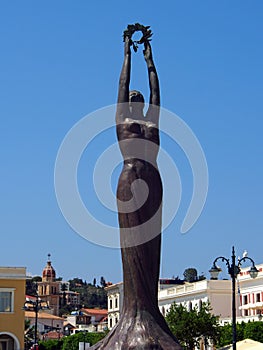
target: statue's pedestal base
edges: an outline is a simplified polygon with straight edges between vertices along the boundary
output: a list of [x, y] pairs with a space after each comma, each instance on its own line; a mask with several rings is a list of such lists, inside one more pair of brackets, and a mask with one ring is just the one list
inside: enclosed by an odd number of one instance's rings
[[122, 316], [117, 324], [105, 338], [98, 343], [91, 347], [91, 349], [96, 350], [148, 350], [182, 350], [175, 337], [170, 332], [163, 318], [156, 321], [151, 314], [145, 311], [143, 311], [136, 314], [136, 316], [131, 318], [127, 313]]

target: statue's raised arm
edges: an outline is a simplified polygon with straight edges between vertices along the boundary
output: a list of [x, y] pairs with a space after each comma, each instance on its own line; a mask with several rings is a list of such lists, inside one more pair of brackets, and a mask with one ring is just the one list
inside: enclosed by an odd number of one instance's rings
[[144, 52], [143, 50], [145, 60], [147, 65], [149, 81], [150, 91], [149, 108], [146, 115], [146, 118], [151, 121], [158, 125], [159, 121], [160, 105], [160, 92], [158, 75], [155, 66], [152, 55], [152, 51], [151, 46], [149, 40], [146, 39], [144, 42]]
[[[119, 80], [119, 84], [117, 104], [116, 119], [117, 124], [122, 123], [125, 118], [132, 118], [131, 111], [129, 107], [129, 103], [134, 102], [142, 102], [142, 107], [144, 103], [143, 95], [136, 90], [130, 91], [131, 61], [131, 45], [136, 53], [139, 44], [144, 44], [143, 54], [147, 65], [150, 91], [149, 107], [145, 117], [147, 121], [150, 121], [158, 126], [159, 122], [160, 100], [160, 95], [159, 82], [156, 68], [153, 59], [152, 51], [150, 43], [152, 33], [149, 26], [144, 26], [138, 23], [134, 25], [129, 25], [123, 34], [124, 44], [124, 59]], [[138, 41], [132, 41], [132, 35], [137, 31], [142, 31], [142, 38]], [[144, 118], [142, 109], [137, 116], [137, 118]]]
[[129, 116], [129, 110], [128, 106], [129, 98], [130, 73], [131, 71], [131, 51], [130, 47], [132, 43], [130, 38], [127, 34], [124, 38], [124, 59], [120, 76], [119, 80], [118, 97], [117, 101], [116, 122], [118, 123], [122, 122], [125, 118]]

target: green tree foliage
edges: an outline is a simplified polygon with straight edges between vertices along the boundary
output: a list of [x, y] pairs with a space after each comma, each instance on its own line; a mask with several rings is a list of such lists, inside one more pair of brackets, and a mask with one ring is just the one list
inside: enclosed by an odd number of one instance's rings
[[66, 283], [62, 283], [61, 286], [61, 291], [66, 291], [67, 290], [67, 286]]
[[185, 270], [183, 274], [185, 282], [193, 282], [200, 281], [206, 279], [204, 275], [203, 274], [198, 276], [197, 270], [194, 268], [189, 268], [185, 269]]
[[103, 339], [106, 334], [104, 333], [93, 333], [89, 332], [85, 333], [86, 332], [81, 332], [64, 338], [63, 339], [63, 343], [62, 350], [78, 350], [79, 348], [79, 342], [83, 342], [90, 343], [91, 346], [95, 344], [102, 339]]
[[64, 279], [62, 277], [59, 277], [55, 278], [55, 281], [62, 281]]
[[187, 268], [184, 272], [183, 274], [185, 281], [190, 282], [192, 282], [197, 281], [198, 273], [197, 275], [197, 270], [194, 268]]
[[232, 325], [230, 324], [226, 324], [228, 325], [222, 326], [220, 328], [220, 336], [218, 344], [218, 347], [222, 347], [226, 345], [228, 345], [232, 343]]
[[[220, 335], [218, 345], [218, 347], [222, 347], [227, 345], [232, 344], [233, 335], [232, 330], [232, 324], [228, 324], [224, 326], [221, 326], [220, 329]], [[237, 323], [236, 325], [237, 337], [237, 341], [243, 340], [244, 338], [244, 332], [246, 325], [243, 321], [242, 323]]]
[[209, 303], [202, 303], [201, 307], [199, 310], [195, 308], [197, 313], [196, 313], [198, 320], [199, 325], [198, 326], [200, 334], [200, 337], [202, 337], [205, 339], [210, 339], [215, 343], [218, 341], [220, 332], [219, 317], [212, 314], [211, 311], [212, 311], [211, 307]]
[[250, 322], [246, 323], [244, 331], [244, 339], [248, 339], [247, 338], [263, 343], [263, 322], [259, 321], [255, 321], [257, 322]]
[[195, 346], [199, 346], [200, 339], [204, 339], [206, 341], [210, 338], [215, 344], [219, 337], [219, 331], [220, 327], [218, 321], [218, 317], [212, 314], [211, 313], [211, 308], [209, 303], [203, 303], [199, 309], [196, 307], [188, 311], [185, 305], [173, 303], [166, 317], [167, 324], [173, 333], [177, 338], [182, 346], [187, 349], [192, 350]]
[[39, 350], [61, 350], [63, 345], [63, 339], [58, 340], [56, 339], [49, 339], [51, 340], [41, 341], [39, 343]]
[[37, 289], [37, 282], [41, 282], [42, 280], [41, 276], [35, 276], [31, 278], [26, 280], [26, 294], [28, 295], [32, 295], [32, 296], [36, 295]]
[[101, 275], [100, 284], [103, 289], [106, 285], [106, 281], [104, 277], [102, 276]]
[[74, 290], [74, 288], [76, 288], [81, 287], [85, 285], [85, 281], [84, 283], [83, 280], [79, 278], [73, 278], [73, 279], [68, 281], [70, 284], [70, 290]]
[[62, 338], [58, 340], [52, 340], [40, 341], [39, 344], [39, 350], [78, 350], [79, 348], [79, 342], [83, 342], [90, 343], [91, 346], [95, 344], [103, 338], [107, 334], [105, 333], [99, 333], [83, 332], [79, 332], [79, 333], [65, 337]]
[[62, 304], [59, 309], [59, 316], [62, 317], [65, 315], [66, 315], [70, 314], [74, 309], [75, 311], [75, 306], [73, 305], [66, 305], [62, 306]]
[[193, 349], [195, 345], [196, 329], [196, 323], [193, 317], [193, 313], [189, 313], [183, 305], [179, 305], [173, 304], [170, 309], [166, 317], [167, 323], [173, 334], [175, 334], [181, 345], [186, 347], [189, 349]]
[[[60, 303], [59, 308], [59, 312], [60, 316], [68, 312], [64, 312], [67, 310], [67, 304], [66, 295], [67, 285], [64, 283], [62, 283], [61, 286], [61, 292], [62, 294], [59, 301]], [[67, 311], [71, 311], [71, 307], [70, 309]]]
[[[79, 307], [83, 306], [89, 308], [96, 308], [94, 307], [103, 308], [107, 308], [107, 294], [103, 287], [96, 286], [96, 280], [94, 286], [94, 280], [92, 285], [91, 283], [88, 284], [81, 279], [77, 278], [73, 278], [75, 279], [69, 281], [70, 283], [70, 290], [80, 293], [80, 303]], [[101, 276], [101, 281], [104, 284], [105, 279]]]
[[30, 327], [30, 320], [26, 319], [25, 318], [24, 326], [24, 330], [27, 331]]
[[[246, 339], [251, 339], [263, 343], [263, 322], [259, 321], [254, 321], [256, 322], [252, 322], [244, 323], [246, 322], [239, 323], [238, 322], [236, 326], [237, 332], [237, 341], [240, 341]], [[220, 327], [220, 338], [218, 344], [219, 348], [227, 345], [232, 344], [232, 326], [233, 325], [230, 324], [223, 326]]]

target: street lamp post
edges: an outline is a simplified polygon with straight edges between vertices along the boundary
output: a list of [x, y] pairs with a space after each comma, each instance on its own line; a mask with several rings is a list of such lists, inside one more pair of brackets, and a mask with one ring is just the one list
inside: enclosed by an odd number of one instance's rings
[[243, 262], [249, 260], [252, 264], [252, 265], [249, 271], [251, 278], [257, 278], [258, 271], [255, 265], [254, 260], [249, 257], [245, 256], [240, 259], [238, 257], [237, 264], [236, 261], [235, 250], [232, 246], [232, 253], [231, 260], [226, 258], [222, 256], [217, 257], [214, 261], [212, 267], [209, 271], [211, 275], [211, 279], [217, 279], [219, 274], [222, 270], [215, 263], [219, 260], [226, 263], [229, 275], [231, 276], [232, 282], [232, 344], [233, 350], [236, 350], [236, 339], [237, 335], [236, 328], [236, 279], [241, 270], [240, 268]]
[[46, 305], [44, 308], [43, 305], [42, 306], [43, 301], [39, 298], [38, 293], [35, 298], [37, 300], [27, 300], [24, 304], [23, 310], [28, 311], [33, 311], [35, 312], [35, 316], [34, 335], [34, 345], [33, 349], [36, 349], [37, 347], [38, 338], [37, 336], [38, 318], [38, 313], [40, 309], [46, 308], [46, 309], [50, 308]]

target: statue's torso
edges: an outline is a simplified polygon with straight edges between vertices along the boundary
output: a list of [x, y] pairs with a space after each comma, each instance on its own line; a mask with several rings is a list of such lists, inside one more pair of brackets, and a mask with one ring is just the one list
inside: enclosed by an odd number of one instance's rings
[[156, 163], [156, 160], [159, 148], [159, 132], [158, 127], [154, 124], [148, 121], [141, 120], [137, 120], [126, 118], [124, 122], [117, 125], [117, 133], [119, 144], [119, 146], [126, 164], [132, 162], [136, 160], [138, 163], [138, 159], [152, 163]]

